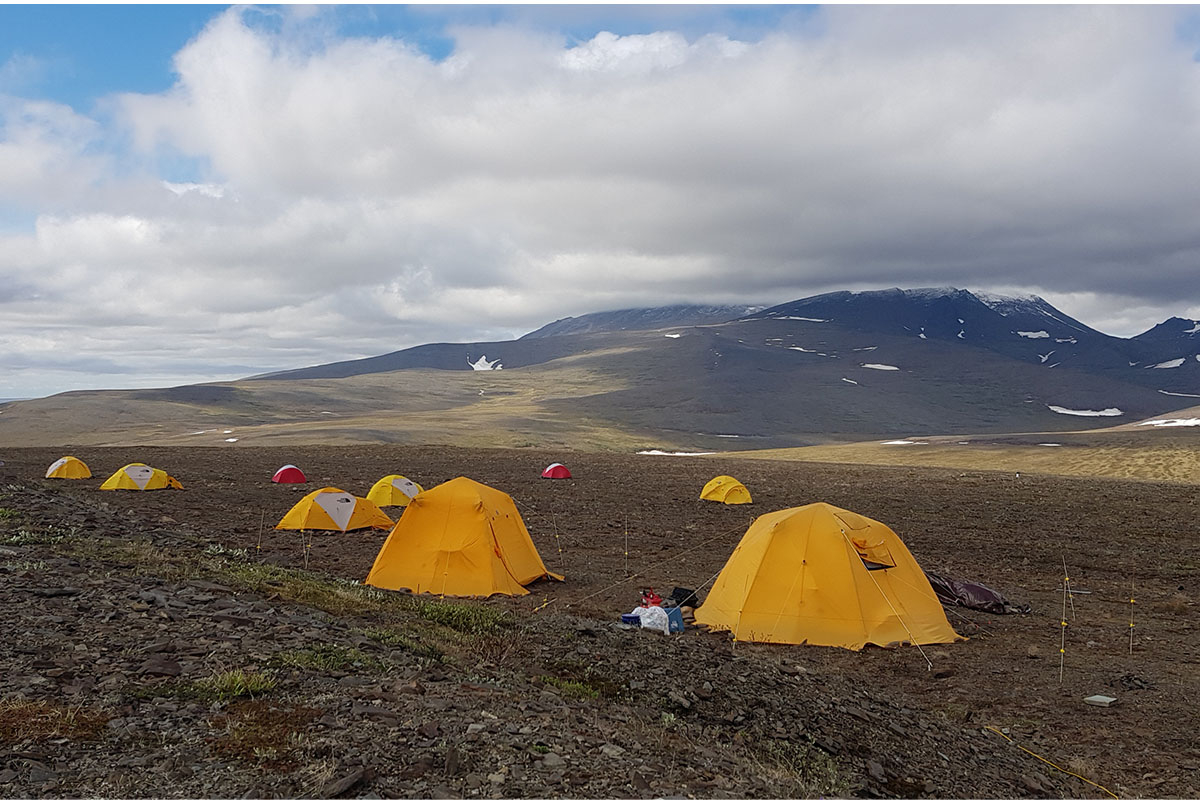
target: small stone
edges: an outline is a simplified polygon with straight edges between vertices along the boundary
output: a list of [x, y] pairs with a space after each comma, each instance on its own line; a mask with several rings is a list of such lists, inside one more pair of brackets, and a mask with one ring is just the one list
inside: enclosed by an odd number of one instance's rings
[[6, 784], [12, 782], [17, 776], [17, 772], [11, 769], [5, 769], [0, 772], [0, 784]]
[[561, 756], [553, 752], [548, 752], [542, 756], [540, 764], [543, 768], [551, 769], [565, 766], [566, 762]]
[[501, 772], [495, 772], [497, 773], [492, 773], [487, 776], [488, 781], [496, 785], [502, 785], [506, 779], [506, 775]]
[[358, 785], [363, 779], [366, 771], [362, 768], [358, 768], [339, 779], [326, 784], [321, 788], [318, 794], [322, 798], [336, 798]]
[[438, 721], [432, 721], [422, 724], [418, 729], [419, 733], [426, 738], [434, 738], [438, 736], [440, 727]]
[[1027, 657], [1033, 659], [1039, 658], [1042, 656], [1042, 652], [1040, 648], [1036, 645], [1030, 645], [1027, 650]]
[[1083, 702], [1090, 705], [1102, 707], [1108, 707], [1117, 702], [1117, 698], [1098, 694], [1083, 698]]
[[468, 725], [466, 731], [467, 735], [480, 733], [487, 729], [485, 723], [473, 723]]
[[606, 756], [613, 758], [619, 758], [626, 752], [624, 748], [613, 743], [608, 743], [600, 747], [600, 752]]
[[867, 760], [867, 771], [871, 778], [878, 782], [882, 783], [886, 781], [886, 772], [882, 764], [874, 760]]

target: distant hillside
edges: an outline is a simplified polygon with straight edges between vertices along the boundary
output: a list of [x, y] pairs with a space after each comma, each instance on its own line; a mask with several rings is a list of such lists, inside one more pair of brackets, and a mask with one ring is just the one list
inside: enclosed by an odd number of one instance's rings
[[631, 448], [643, 444], [706, 451], [777, 447], [940, 434], [990, 434], [1101, 428], [1132, 422], [1192, 405], [1200, 395], [1200, 359], [1188, 325], [1172, 322], [1131, 340], [1101, 334], [1037, 297], [997, 297], [955, 289], [890, 290], [875, 292], [839, 292], [793, 301], [716, 324], [658, 325], [687, 317], [676, 309], [644, 309], [596, 316], [603, 325], [647, 325], [651, 328], [540, 335], [498, 342], [423, 345], [380, 356], [267, 375], [233, 383], [123, 392], [81, 392], [7, 405], [0, 417], [0, 442], [125, 441], [120, 431], [135, 429], [155, 441], [200, 443], [216, 429], [227, 443], [302, 441], [384, 441]]
[[576, 334], [632, 330], [654, 330], [673, 327], [715, 324], [726, 322], [756, 311], [760, 307], [707, 305], [674, 305], [654, 308], [640, 308], [596, 313], [559, 319], [521, 337], [527, 339]]

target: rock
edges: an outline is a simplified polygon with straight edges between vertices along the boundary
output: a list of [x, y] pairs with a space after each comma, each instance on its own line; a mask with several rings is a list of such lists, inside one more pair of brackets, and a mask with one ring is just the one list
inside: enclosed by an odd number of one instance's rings
[[29, 590], [36, 596], [49, 598], [56, 597], [64, 597], [77, 595], [81, 593], [82, 589], [67, 586], [67, 587], [36, 588]]
[[1108, 707], [1117, 702], [1117, 698], [1098, 694], [1083, 698], [1083, 702], [1090, 705], [1101, 707]]
[[347, 792], [358, 785], [365, 778], [365, 770], [361, 767], [338, 779], [326, 784], [319, 790], [318, 796], [322, 798], [336, 798]]
[[625, 749], [620, 746], [613, 743], [608, 743], [600, 747], [600, 753], [611, 758], [619, 758], [626, 752]]
[[148, 660], [142, 665], [141, 670], [144, 674], [174, 677], [180, 675], [182, 670], [178, 661], [160, 655], [156, 655]]
[[487, 776], [488, 781], [495, 785], [502, 785], [505, 781], [507, 776], [502, 772], [495, 772], [497, 773], [492, 773]]
[[878, 761], [872, 760], [868, 760], [866, 765], [869, 776], [876, 781], [880, 783], [886, 782], [886, 772], [883, 766]]
[[17, 772], [11, 769], [5, 769], [0, 772], [0, 784], [6, 784], [12, 782], [17, 776]]
[[486, 724], [482, 723], [470, 723], [466, 730], [467, 735], [470, 735], [480, 733], [486, 730]]
[[440, 727], [438, 721], [429, 721], [418, 727], [418, 731], [423, 737], [431, 739], [437, 737], [440, 731]]
[[559, 755], [551, 751], [544, 754], [540, 762], [540, 767], [547, 769], [552, 769], [562, 767], [566, 765], [566, 761]]
[[1042, 652], [1040, 648], [1036, 645], [1030, 645], [1027, 650], [1027, 657], [1033, 659], [1039, 658], [1042, 656]]

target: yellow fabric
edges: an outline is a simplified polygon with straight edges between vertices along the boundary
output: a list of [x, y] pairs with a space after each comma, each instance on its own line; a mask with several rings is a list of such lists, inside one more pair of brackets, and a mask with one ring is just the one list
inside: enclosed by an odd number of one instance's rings
[[705, 485], [700, 495], [700, 499], [721, 502], [727, 504], [747, 504], [752, 502], [750, 493], [744, 485], [731, 476], [722, 475], [714, 478]]
[[149, 467], [143, 463], [135, 462], [122, 467], [106, 480], [99, 488], [103, 490], [153, 490], [169, 488], [182, 489], [182, 484], [176, 479], [170, 476], [163, 470]]
[[52, 463], [46, 472], [46, 478], [76, 479], [84, 479], [93, 477], [91, 471], [83, 461], [73, 456], [65, 456]]
[[335, 487], [325, 487], [308, 494], [293, 506], [275, 527], [276, 530], [325, 530], [342, 532], [365, 528], [390, 529], [393, 521], [370, 500], [356, 497]]
[[[896, 534], [884, 524], [823, 502], [761, 515], [751, 525], [721, 571], [707, 599], [695, 612], [695, 620], [712, 628], [733, 631], [736, 640], [833, 646], [859, 650], [868, 643], [883, 646], [905, 643], [930, 644], [959, 641], [921, 568]], [[889, 568], [868, 570], [862, 556], [875, 563], [895, 564]]]
[[383, 545], [364, 583], [386, 589], [408, 589], [414, 592], [457, 596], [528, 595], [525, 585], [544, 576], [562, 581], [562, 576], [547, 571], [510, 495], [461, 476], [414, 497]]
[[[424, 490], [420, 485], [400, 475], [388, 475], [376, 482], [368, 493], [366, 497], [380, 507], [391, 506], [407, 506], [414, 495]], [[411, 485], [415, 490], [412, 496], [396, 485], [398, 483], [402, 486]]]

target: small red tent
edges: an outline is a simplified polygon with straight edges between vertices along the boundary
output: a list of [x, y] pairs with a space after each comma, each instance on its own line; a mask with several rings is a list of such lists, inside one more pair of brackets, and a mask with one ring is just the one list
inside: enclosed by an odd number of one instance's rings
[[298, 467], [288, 464], [279, 468], [272, 478], [272, 482], [279, 483], [295, 484], [306, 483], [306, 478], [304, 474]]
[[571, 478], [572, 476], [569, 470], [563, 464], [555, 462], [551, 464], [544, 469], [541, 475], [542, 478], [554, 478], [556, 479]]

